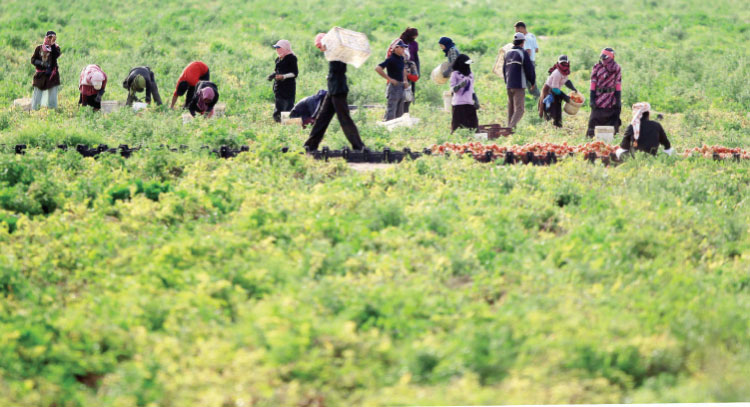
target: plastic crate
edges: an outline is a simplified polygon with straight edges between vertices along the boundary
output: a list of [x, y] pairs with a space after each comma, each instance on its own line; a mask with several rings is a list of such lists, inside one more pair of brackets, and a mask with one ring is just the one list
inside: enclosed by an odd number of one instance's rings
[[365, 34], [339, 27], [334, 27], [323, 37], [322, 42], [326, 47], [325, 58], [329, 61], [340, 61], [352, 65], [357, 68], [361, 67], [371, 54], [369, 42]]

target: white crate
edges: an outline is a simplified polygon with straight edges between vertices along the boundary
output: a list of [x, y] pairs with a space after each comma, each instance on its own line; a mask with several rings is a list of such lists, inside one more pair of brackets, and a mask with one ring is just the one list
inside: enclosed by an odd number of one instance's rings
[[382, 122], [378, 122], [375, 124], [385, 127], [389, 132], [396, 128], [401, 127], [411, 127], [418, 124], [421, 120], [417, 118], [412, 118], [408, 113], [404, 113], [401, 117], [387, 121]]
[[302, 125], [302, 119], [300, 118], [290, 118], [290, 113], [292, 112], [281, 112], [281, 124], [284, 125]]
[[143, 102], [136, 102], [132, 103], [132, 108], [134, 112], [138, 112], [139, 111], [147, 108], [148, 106], [148, 104]]
[[322, 42], [326, 47], [325, 58], [329, 61], [341, 61], [352, 65], [357, 68], [361, 67], [371, 54], [369, 42], [365, 34], [339, 27], [334, 27], [323, 37]]
[[444, 111], [449, 112], [453, 111], [452, 110], [452, 104], [453, 92], [451, 91], [444, 91], [443, 93]]

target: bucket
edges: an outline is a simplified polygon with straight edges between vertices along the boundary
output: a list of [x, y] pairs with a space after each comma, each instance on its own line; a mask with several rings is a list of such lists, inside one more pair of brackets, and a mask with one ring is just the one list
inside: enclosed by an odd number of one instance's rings
[[119, 109], [120, 106], [118, 101], [102, 101], [101, 104], [101, 112], [104, 113], [110, 113], [115, 111]]
[[448, 78], [443, 76], [443, 72], [448, 69], [450, 63], [446, 61], [436, 67], [431, 73], [431, 80], [435, 83], [439, 85], [444, 84], [448, 82]]
[[[577, 92], [573, 92], [570, 96], [571, 98], [570, 102], [566, 102], [563, 110], [569, 115], [576, 115], [580, 108], [585, 102], [585, 98], [581, 94]], [[574, 97], [580, 97], [580, 102], [572, 101]]]
[[607, 143], [612, 143], [614, 140], [614, 136], [615, 130], [614, 126], [595, 126], [595, 139], [603, 141]]
[[13, 105], [14, 109], [19, 109], [25, 111], [30, 111], [32, 102], [30, 98], [24, 98], [22, 99], [15, 99]]
[[453, 95], [452, 91], [444, 91], [443, 94], [444, 110], [448, 112], [452, 112], [452, 99]]

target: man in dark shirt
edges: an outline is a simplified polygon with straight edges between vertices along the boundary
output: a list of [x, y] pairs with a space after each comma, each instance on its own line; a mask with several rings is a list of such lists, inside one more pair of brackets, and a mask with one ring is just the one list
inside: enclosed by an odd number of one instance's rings
[[[347, 68], [346, 63], [339, 61], [329, 61], [329, 73], [327, 78], [328, 86], [328, 92], [324, 99], [320, 108], [309, 138], [304, 145], [310, 151], [316, 151], [324, 136], [330, 122], [335, 114], [339, 121], [343, 132], [355, 150], [362, 150], [365, 146], [361, 139], [357, 128], [350, 115], [347, 99], [349, 89], [347, 84], [346, 73]], [[325, 52], [326, 48], [321, 39], [326, 35], [321, 33], [316, 36], [315, 43], [316, 47]]]
[[123, 80], [123, 88], [128, 89], [128, 96], [126, 100], [126, 106], [132, 106], [133, 102], [138, 100], [136, 93], [145, 91], [145, 101], [147, 104], [151, 102], [152, 96], [157, 105], [161, 105], [162, 101], [158, 89], [153, 71], [149, 67], [141, 66], [132, 69], [124, 82]]
[[673, 151], [671, 145], [661, 124], [655, 121], [649, 120], [651, 106], [647, 103], [643, 102], [633, 106], [634, 114], [633, 120], [626, 130], [620, 146], [616, 152], [618, 158], [633, 149], [651, 154], [656, 155], [660, 144], [664, 147], [665, 151], [668, 155], [672, 155]]
[[405, 61], [404, 57], [407, 46], [403, 41], [399, 39], [391, 45], [388, 58], [375, 67], [376, 72], [388, 82], [386, 90], [387, 100], [387, 108], [384, 119], [386, 121], [392, 120], [402, 116], [404, 112], [405, 96], [405, 88], [409, 87], [406, 77]]

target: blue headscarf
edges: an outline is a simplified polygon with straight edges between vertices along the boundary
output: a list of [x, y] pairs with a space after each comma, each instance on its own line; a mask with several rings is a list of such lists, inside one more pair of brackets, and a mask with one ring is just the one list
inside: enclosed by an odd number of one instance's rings
[[455, 45], [451, 38], [447, 37], [441, 37], [439, 40], [439, 44], [445, 45], [445, 49], [442, 51], [447, 55], [449, 51], [452, 47], [455, 47]]

